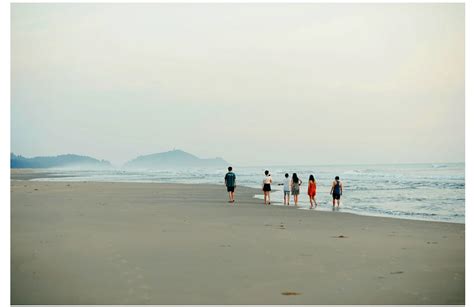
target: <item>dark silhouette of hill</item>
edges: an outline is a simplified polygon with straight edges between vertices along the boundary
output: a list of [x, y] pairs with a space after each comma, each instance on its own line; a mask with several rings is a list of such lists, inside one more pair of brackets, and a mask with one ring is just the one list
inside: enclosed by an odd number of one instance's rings
[[198, 167], [217, 167], [215, 168], [225, 167], [230, 164], [221, 158], [207, 159], [202, 159], [181, 150], [173, 150], [167, 152], [157, 153], [148, 155], [140, 156], [128, 162], [124, 166], [125, 168], [142, 169], [158, 169], [175, 168]]
[[87, 156], [83, 156], [71, 154], [60, 155], [56, 156], [48, 156], [28, 158], [18, 155], [11, 153], [11, 168], [110, 168], [111, 166], [110, 162], [105, 160], [100, 160]]

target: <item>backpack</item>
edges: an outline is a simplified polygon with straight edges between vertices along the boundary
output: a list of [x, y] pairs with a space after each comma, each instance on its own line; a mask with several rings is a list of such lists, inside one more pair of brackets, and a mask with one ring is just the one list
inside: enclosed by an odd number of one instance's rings
[[340, 185], [338, 180], [337, 180], [333, 190], [333, 194], [340, 194]]

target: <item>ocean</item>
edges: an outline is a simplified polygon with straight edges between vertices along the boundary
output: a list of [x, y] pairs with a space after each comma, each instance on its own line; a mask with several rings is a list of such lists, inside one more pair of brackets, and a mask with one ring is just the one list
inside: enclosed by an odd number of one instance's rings
[[[271, 172], [273, 180], [271, 199], [273, 205], [282, 205], [283, 197], [282, 186], [276, 185], [283, 182], [285, 173], [296, 173], [303, 182], [299, 202], [301, 210], [309, 210], [309, 201], [306, 191], [309, 174], [313, 174], [317, 182], [317, 194], [316, 199], [318, 206], [316, 210], [308, 211], [308, 215], [318, 211], [332, 211], [332, 198], [329, 193], [332, 181], [337, 174], [345, 186], [339, 211], [363, 215], [390, 217], [408, 219], [465, 223], [465, 163], [449, 163], [447, 164], [396, 164], [374, 165], [336, 165], [314, 166], [269, 166], [265, 168], [255, 167], [233, 167], [237, 177], [237, 185], [259, 188], [264, 177], [263, 171], [267, 168]], [[62, 177], [38, 178], [32, 180], [47, 181], [87, 181], [110, 182], [142, 182], [223, 184], [226, 169], [201, 169], [146, 171], [131, 171], [118, 169], [110, 170], [75, 170], [58, 169], [49, 171]], [[222, 198], [226, 200], [226, 191], [223, 185]], [[254, 197], [263, 199], [263, 195], [259, 194]], [[292, 197], [289, 205], [293, 205]]]

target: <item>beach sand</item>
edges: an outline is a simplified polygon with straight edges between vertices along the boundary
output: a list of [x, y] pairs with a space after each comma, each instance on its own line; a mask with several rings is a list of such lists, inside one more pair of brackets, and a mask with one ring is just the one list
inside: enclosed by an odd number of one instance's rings
[[11, 188], [11, 304], [465, 304], [465, 226], [461, 224], [407, 220], [361, 216], [339, 212], [314, 212], [279, 206], [264, 207], [261, 201], [252, 197], [260, 191], [237, 186], [236, 205], [227, 204], [227, 194], [224, 186], [141, 183], [43, 182], [12, 180]]

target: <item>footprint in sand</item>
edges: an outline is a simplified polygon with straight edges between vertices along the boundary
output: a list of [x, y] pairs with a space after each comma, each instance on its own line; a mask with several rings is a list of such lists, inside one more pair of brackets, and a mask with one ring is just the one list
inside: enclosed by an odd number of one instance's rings
[[401, 271], [397, 271], [393, 272], [391, 272], [389, 273], [393, 275], [398, 274], [402, 274], [405, 272]]
[[108, 257], [112, 265], [117, 272], [117, 274], [127, 288], [127, 296], [124, 300], [124, 304], [149, 304], [151, 299], [151, 287], [147, 283], [143, 274], [143, 269], [135, 264], [134, 265], [127, 259], [119, 253], [114, 251], [111, 242], [107, 246], [110, 251], [112, 255]]
[[150, 296], [148, 295], [144, 295], [140, 297], [142, 301], [148, 302], [150, 300]]
[[124, 271], [120, 273], [125, 276], [129, 276], [130, 274], [130, 272], [128, 271]]

